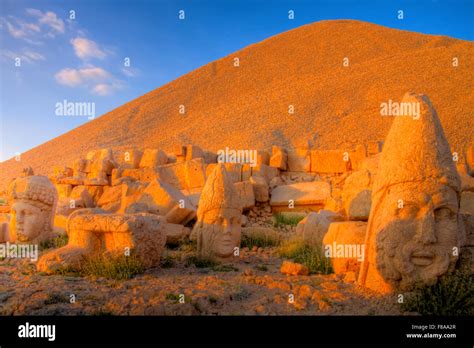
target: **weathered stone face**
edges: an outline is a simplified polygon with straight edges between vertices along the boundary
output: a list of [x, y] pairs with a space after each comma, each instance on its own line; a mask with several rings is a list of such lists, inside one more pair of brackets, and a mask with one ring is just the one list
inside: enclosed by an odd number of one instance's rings
[[231, 178], [228, 174], [223, 164], [218, 164], [210, 175], [207, 180], [200, 198], [198, 209], [198, 220], [196, 224], [194, 233], [197, 238], [197, 246], [198, 252], [201, 256], [222, 259], [228, 259], [233, 256], [234, 248], [240, 246], [241, 232], [241, 222], [242, 204]]
[[205, 213], [202, 221], [203, 231], [201, 238], [201, 246], [202, 250], [207, 250], [210, 254], [205, 256], [211, 256], [223, 259], [227, 259], [232, 257], [234, 252], [234, 248], [240, 246], [241, 236], [241, 213], [235, 209], [217, 209]]
[[[456, 191], [444, 185], [417, 185], [397, 185], [392, 187], [383, 198], [378, 207], [378, 214], [374, 217], [373, 228], [376, 236], [376, 254], [375, 263], [383, 278], [393, 284], [398, 285], [402, 288], [408, 288], [418, 280], [425, 282], [432, 282], [453, 267], [457, 259], [453, 254], [453, 248], [459, 245], [458, 201]], [[397, 205], [400, 199], [406, 202], [401, 210]]]
[[459, 210], [460, 181], [453, 162], [451, 152], [439, 119], [427, 96], [407, 93], [402, 102], [411, 103], [419, 103], [421, 111], [417, 117], [399, 117], [395, 119], [386, 140], [380, 162], [379, 170], [372, 189], [372, 203], [366, 239], [367, 256], [362, 266], [358, 282], [362, 285], [382, 293], [392, 292], [397, 289], [406, 290], [412, 288], [416, 282], [431, 283], [437, 281], [438, 277], [453, 269], [458, 258], [460, 249], [464, 241], [464, 230]]
[[57, 201], [57, 192], [54, 186], [48, 178], [43, 176], [28, 176], [15, 179], [10, 188], [10, 196], [12, 201], [10, 226], [9, 229], [9, 237], [12, 242], [26, 243], [27, 242], [33, 243], [42, 241], [50, 238], [52, 233], [52, 226], [55, 206]]

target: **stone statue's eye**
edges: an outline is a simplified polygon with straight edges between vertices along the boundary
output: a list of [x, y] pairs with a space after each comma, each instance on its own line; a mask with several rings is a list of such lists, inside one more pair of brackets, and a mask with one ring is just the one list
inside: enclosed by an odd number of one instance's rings
[[451, 219], [455, 216], [454, 212], [450, 209], [446, 207], [441, 207], [434, 210], [435, 221], [439, 221], [447, 219]]

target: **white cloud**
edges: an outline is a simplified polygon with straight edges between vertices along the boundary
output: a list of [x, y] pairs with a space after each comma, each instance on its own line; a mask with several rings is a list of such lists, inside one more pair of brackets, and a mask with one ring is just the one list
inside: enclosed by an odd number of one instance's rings
[[89, 67], [87, 68], [79, 69], [67, 68], [63, 69], [56, 74], [55, 77], [58, 83], [68, 86], [73, 87], [81, 85], [88, 85], [92, 82], [99, 82], [104, 81], [112, 77], [106, 70], [96, 67]]
[[122, 67], [122, 69], [121, 69], [123, 74], [129, 77], [135, 77], [139, 75], [140, 74], [140, 70], [135, 68], [129, 67]]
[[101, 59], [105, 58], [106, 54], [103, 50], [100, 49], [96, 42], [85, 38], [78, 37], [71, 40], [76, 56], [80, 58], [85, 60], [89, 58], [97, 58]]
[[22, 53], [18, 53], [8, 50], [4, 50], [0, 51], [0, 56], [1, 56], [7, 59], [14, 60], [17, 58], [20, 58], [22, 62], [34, 63], [36, 61], [44, 61], [46, 58], [41, 54], [40, 53], [29, 50], [25, 50], [24, 49]]
[[64, 33], [65, 29], [64, 21], [57, 16], [55, 12], [49, 11], [44, 13], [36, 9], [29, 8], [25, 11], [30, 15], [38, 18], [38, 23], [45, 26], [50, 28], [52, 32], [50, 34], [59, 33]]
[[91, 90], [89, 92], [102, 96], [109, 95], [122, 88], [122, 82], [118, 80], [111, 74], [102, 68], [96, 67], [89, 67], [80, 69], [67, 68], [60, 71], [55, 75], [56, 81], [60, 84], [71, 87], [85, 87]]

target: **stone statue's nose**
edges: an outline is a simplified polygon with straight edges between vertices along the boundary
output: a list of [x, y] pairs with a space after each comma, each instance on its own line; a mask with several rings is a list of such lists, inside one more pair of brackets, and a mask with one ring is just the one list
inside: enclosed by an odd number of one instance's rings
[[434, 215], [432, 211], [427, 211], [421, 218], [418, 228], [418, 234], [417, 236], [419, 241], [424, 244], [431, 244], [436, 243], [437, 239], [435, 233], [435, 222]]

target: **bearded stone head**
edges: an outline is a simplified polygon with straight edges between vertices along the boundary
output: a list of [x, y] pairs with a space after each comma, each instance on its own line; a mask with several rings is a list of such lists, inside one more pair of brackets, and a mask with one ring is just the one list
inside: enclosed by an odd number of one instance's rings
[[359, 277], [359, 284], [382, 293], [410, 289], [418, 282], [433, 283], [442, 275], [453, 269], [459, 256], [459, 251], [464, 239], [464, 229], [459, 213], [459, 197], [460, 187], [459, 178], [453, 162], [449, 146], [437, 115], [428, 98], [422, 95], [406, 94], [403, 101], [420, 103], [420, 116], [417, 120], [409, 117], [400, 117], [394, 120], [383, 149], [380, 166], [373, 189], [371, 210], [366, 238], [367, 256], [363, 263]]

